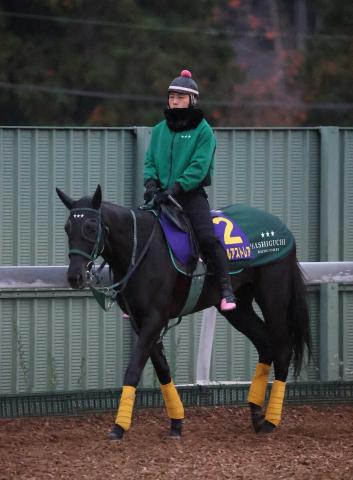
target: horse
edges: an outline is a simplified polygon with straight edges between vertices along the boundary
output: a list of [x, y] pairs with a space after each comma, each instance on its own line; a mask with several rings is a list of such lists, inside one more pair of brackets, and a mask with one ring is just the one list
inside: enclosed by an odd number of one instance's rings
[[[130, 361], [124, 375], [123, 386], [115, 420], [108, 435], [111, 440], [120, 440], [130, 428], [137, 386], [146, 363], [150, 357], [157, 375], [170, 423], [169, 436], [177, 438], [181, 437], [184, 408], [172, 378], [164, 352], [161, 332], [166, 328], [170, 319], [178, 317], [183, 307], [191, 282], [190, 276], [184, 275], [173, 266], [165, 238], [157, 217], [140, 208], [130, 209], [102, 200], [102, 191], [99, 184], [92, 197], [86, 196], [75, 201], [57, 187], [57, 194], [70, 213], [65, 228], [68, 237], [69, 251], [68, 281], [73, 289], [85, 288], [88, 274], [96, 257], [101, 256], [110, 266], [117, 291], [116, 300], [121, 309], [129, 314], [132, 325], [138, 336]], [[295, 375], [299, 374], [306, 349], [310, 353], [311, 340], [309, 326], [309, 316], [304, 282], [296, 256], [295, 242], [290, 252], [279, 261], [252, 268], [245, 268], [240, 274], [232, 276], [232, 287], [237, 299], [237, 309], [225, 312], [219, 310], [220, 292], [216, 279], [212, 274], [206, 275], [202, 290], [193, 312], [215, 306], [233, 327], [250, 339], [258, 354], [258, 360], [249, 390], [248, 401], [252, 426], [257, 433], [270, 433], [280, 424], [286, 384], [290, 362], [293, 361]], [[266, 409], [264, 405], [270, 371], [272, 363], [274, 367], [274, 379]], [[255, 313], [253, 306], [254, 299], [261, 309], [263, 320]]]

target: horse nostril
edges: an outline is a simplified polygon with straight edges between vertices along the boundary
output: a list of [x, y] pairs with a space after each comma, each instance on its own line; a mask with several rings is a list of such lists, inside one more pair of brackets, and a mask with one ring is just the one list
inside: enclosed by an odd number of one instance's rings
[[74, 288], [80, 288], [83, 284], [83, 277], [82, 273], [78, 273], [74, 274], [73, 273], [69, 273], [68, 276], [68, 281], [71, 287]]

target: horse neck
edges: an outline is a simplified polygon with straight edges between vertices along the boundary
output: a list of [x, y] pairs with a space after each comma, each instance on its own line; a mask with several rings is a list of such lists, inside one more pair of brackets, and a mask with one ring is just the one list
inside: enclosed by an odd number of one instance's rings
[[105, 234], [106, 235], [103, 253], [103, 257], [114, 271], [118, 270], [120, 274], [125, 274], [128, 268], [132, 252], [133, 225], [130, 211], [126, 208], [104, 203], [102, 206], [102, 218], [104, 225], [108, 229]]
[[[104, 224], [108, 227], [109, 233], [106, 239], [103, 254], [104, 258], [112, 268], [113, 272], [120, 276], [125, 275], [130, 265], [132, 257], [134, 242], [134, 223], [132, 214], [130, 209], [124, 207], [111, 204], [102, 204], [102, 215]], [[134, 211], [136, 216], [137, 224], [137, 247], [143, 245], [147, 236], [148, 226], [151, 223], [152, 215], [148, 215], [144, 212]]]

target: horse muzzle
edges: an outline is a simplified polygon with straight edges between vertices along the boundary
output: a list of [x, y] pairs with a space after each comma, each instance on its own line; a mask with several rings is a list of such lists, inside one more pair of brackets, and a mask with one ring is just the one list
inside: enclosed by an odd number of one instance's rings
[[82, 289], [85, 287], [87, 280], [87, 273], [86, 269], [82, 266], [78, 267], [79, 266], [73, 266], [70, 264], [67, 274], [67, 278], [70, 285], [72, 289]]

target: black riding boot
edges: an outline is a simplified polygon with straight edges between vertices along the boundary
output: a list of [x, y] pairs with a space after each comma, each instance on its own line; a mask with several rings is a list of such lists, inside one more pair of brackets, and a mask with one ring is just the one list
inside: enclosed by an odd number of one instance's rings
[[218, 278], [219, 284], [220, 284], [222, 300], [221, 299], [220, 309], [224, 311], [228, 310], [232, 310], [237, 307], [236, 306], [236, 299], [234, 295], [229, 276], [219, 275]]
[[221, 294], [221, 310], [233, 310], [236, 306], [236, 301], [228, 272], [228, 261], [226, 253], [220, 243], [218, 242], [214, 245], [212, 258], [211, 262], [214, 267], [216, 277], [219, 283]]
[[235, 299], [229, 275], [218, 275], [218, 281], [220, 286], [222, 297], [233, 297], [233, 301], [234, 303]]

